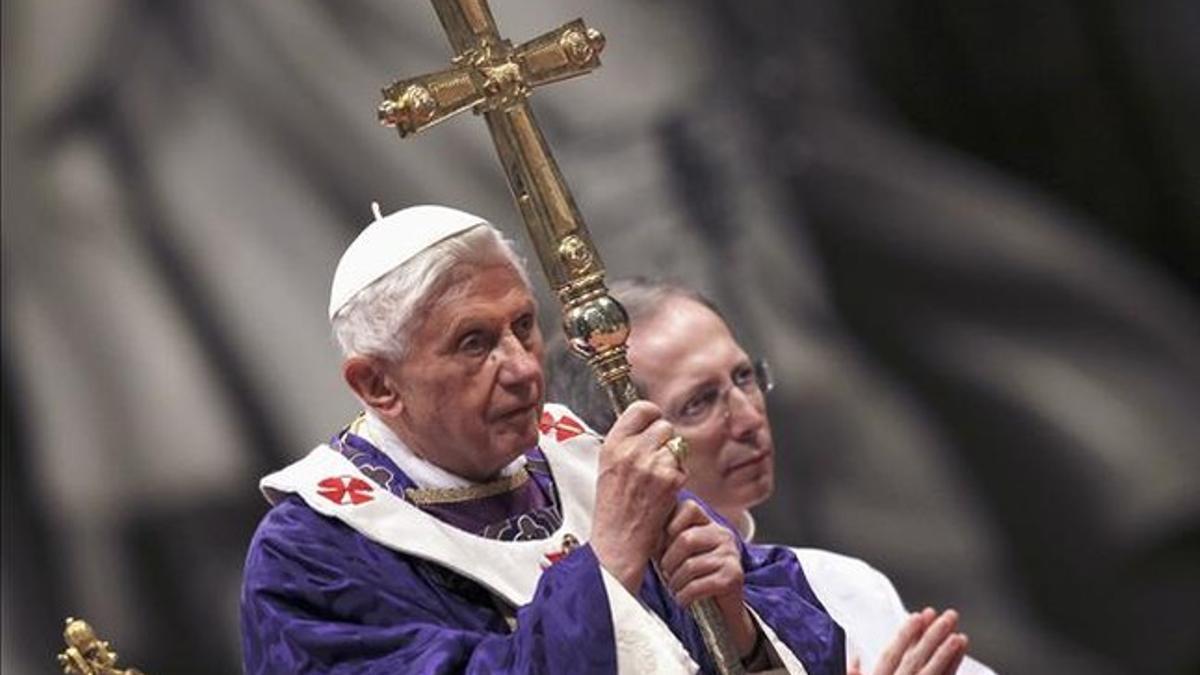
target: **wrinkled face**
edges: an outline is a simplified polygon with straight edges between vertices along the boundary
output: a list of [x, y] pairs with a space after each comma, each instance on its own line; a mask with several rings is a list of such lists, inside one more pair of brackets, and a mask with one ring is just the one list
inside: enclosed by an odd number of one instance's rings
[[389, 365], [388, 376], [398, 383], [402, 407], [395, 431], [420, 456], [446, 470], [470, 480], [485, 481], [495, 477], [498, 471], [537, 443], [544, 382], [542, 369], [543, 341], [537, 324], [535, 300], [514, 269], [506, 263], [482, 267], [462, 265], [452, 272], [454, 282], [422, 313], [423, 319], [402, 362]]
[[686, 298], [672, 297], [650, 318], [638, 320], [628, 339], [628, 357], [635, 379], [646, 397], [661, 407], [679, 434], [689, 442], [688, 487], [728, 518], [765, 500], [773, 489], [773, 443], [762, 392], [758, 387], [752, 362], [720, 317], [699, 303]]

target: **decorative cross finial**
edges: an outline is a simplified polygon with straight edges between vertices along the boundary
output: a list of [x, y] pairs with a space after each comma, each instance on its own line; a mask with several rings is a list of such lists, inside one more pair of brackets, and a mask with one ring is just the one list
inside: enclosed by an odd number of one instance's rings
[[109, 643], [98, 638], [90, 625], [85, 621], [69, 617], [65, 621], [63, 636], [68, 648], [57, 657], [65, 675], [143, 675], [136, 668], [122, 669], [117, 667], [118, 654], [110, 649]]
[[489, 10], [482, 2], [447, 2], [435, 0], [435, 6], [456, 50], [451, 69], [398, 81], [383, 89], [384, 100], [378, 108], [378, 118], [387, 126], [395, 127], [403, 138], [470, 108], [479, 113], [507, 108], [525, 99], [538, 86], [588, 73], [601, 65], [598, 57], [606, 41], [599, 31], [586, 27], [582, 20], [576, 20], [514, 48], [509, 41], [500, 38]]

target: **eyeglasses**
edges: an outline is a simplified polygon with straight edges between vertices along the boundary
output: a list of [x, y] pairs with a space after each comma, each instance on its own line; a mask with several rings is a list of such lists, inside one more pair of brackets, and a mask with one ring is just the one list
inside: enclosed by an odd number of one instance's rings
[[730, 393], [735, 388], [741, 390], [752, 402], [761, 400], [775, 387], [770, 367], [766, 360], [760, 358], [733, 371], [729, 384], [719, 387], [715, 386], [705, 388], [696, 393], [677, 409], [669, 413], [668, 418], [677, 425], [687, 427], [698, 427], [714, 421], [727, 419], [730, 414]]

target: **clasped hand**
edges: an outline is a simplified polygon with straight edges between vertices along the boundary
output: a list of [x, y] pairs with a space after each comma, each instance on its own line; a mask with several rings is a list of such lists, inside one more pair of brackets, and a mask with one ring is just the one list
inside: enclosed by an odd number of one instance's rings
[[[947, 610], [939, 615], [930, 607], [921, 612], [911, 614], [899, 630], [892, 642], [881, 655], [872, 675], [948, 675], [957, 671], [965, 656], [968, 645], [968, 639], [965, 634], [956, 632], [958, 615], [954, 609]], [[847, 675], [865, 675], [857, 658], [847, 668]]]
[[724, 616], [735, 645], [743, 654], [752, 649], [757, 631], [743, 603], [744, 576], [735, 534], [712, 521], [698, 504], [689, 500], [677, 504], [678, 494], [686, 480], [686, 472], [663, 445], [675, 432], [656, 405], [641, 400], [628, 408], [615, 422], [600, 450], [595, 513], [591, 544], [602, 566], [616, 577], [629, 592], [636, 595], [648, 563], [657, 560], [662, 578], [678, 602], [684, 606], [703, 598], [713, 598]]

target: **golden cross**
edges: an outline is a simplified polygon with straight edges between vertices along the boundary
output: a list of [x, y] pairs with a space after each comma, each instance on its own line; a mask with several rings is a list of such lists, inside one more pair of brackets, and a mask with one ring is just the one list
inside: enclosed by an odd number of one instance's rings
[[[398, 81], [383, 89], [383, 100], [378, 109], [379, 119], [406, 137], [469, 108], [485, 118], [514, 197], [549, 282], [563, 306], [564, 329], [572, 350], [587, 359], [618, 413], [640, 398], [630, 377], [625, 345], [629, 330], [626, 312], [608, 293], [604, 283], [604, 267], [568, 187], [537, 124], [527, 99], [535, 87], [588, 73], [600, 66], [599, 55], [604, 46], [604, 36], [577, 19], [516, 47], [500, 35], [486, 0], [431, 0], [455, 53], [450, 69]], [[721, 674], [736, 674], [744, 672], [715, 603], [709, 598], [693, 603], [690, 610], [700, 629], [711, 658]], [[673, 438], [673, 451], [681, 459], [687, 452], [681, 438]]]
[[[583, 221], [526, 100], [535, 87], [585, 74], [600, 66], [599, 56], [605, 38], [578, 19], [514, 48], [509, 40], [501, 38], [485, 0], [432, 0], [455, 52], [450, 69], [398, 81], [384, 89], [378, 113], [382, 123], [397, 128], [402, 138], [433, 125], [469, 108], [485, 117], [518, 204], [527, 223], [536, 223], [538, 233], [532, 235], [540, 258], [552, 264], [547, 270], [556, 291], [568, 283], [589, 253], [599, 263]], [[584, 246], [575, 243], [573, 257], [567, 262], [558, 250], [560, 242], [574, 233]], [[542, 250], [554, 244], [555, 250]]]

